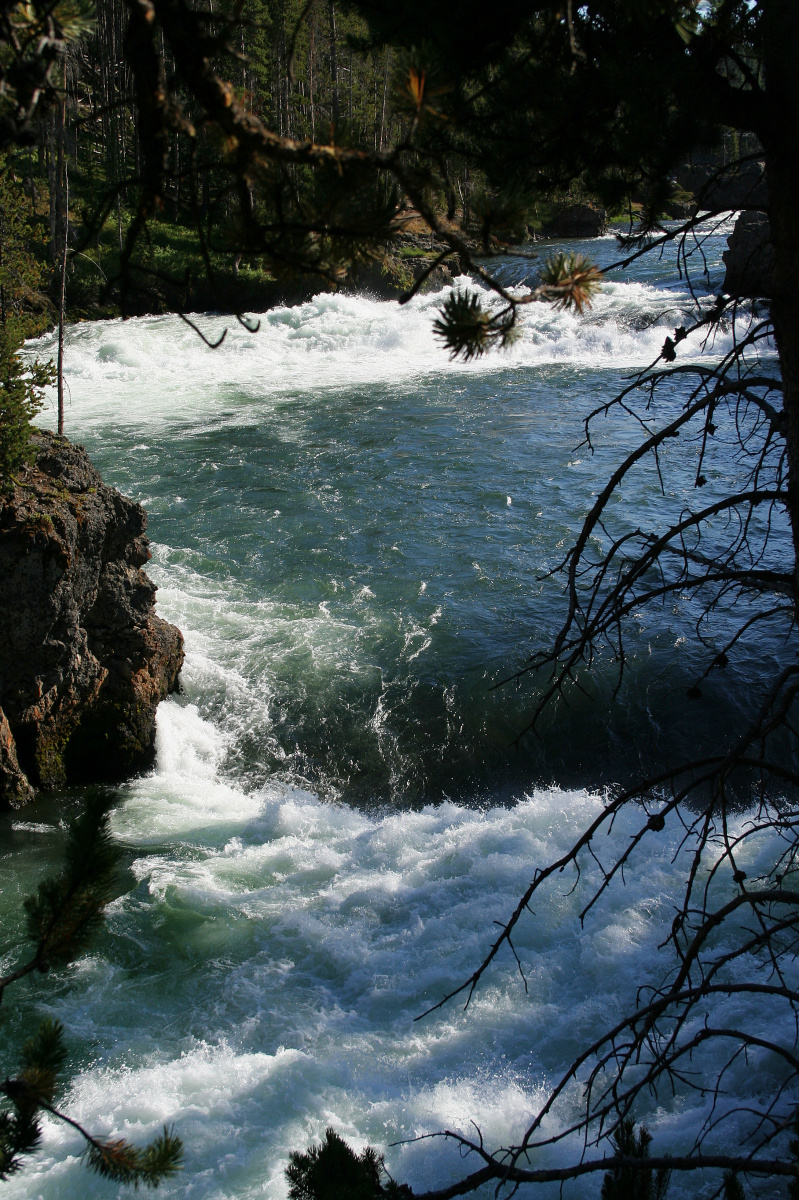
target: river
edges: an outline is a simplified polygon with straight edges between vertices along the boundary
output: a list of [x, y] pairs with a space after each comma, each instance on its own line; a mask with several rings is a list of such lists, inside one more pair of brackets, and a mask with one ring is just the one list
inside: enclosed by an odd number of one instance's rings
[[[547, 577], [635, 430], [616, 416], [601, 423], [595, 454], [580, 446], [583, 417], [653, 358], [692, 302], [671, 251], [609, 278], [590, 312], [577, 316], [539, 303], [524, 310], [522, 336], [510, 350], [468, 365], [450, 362], [431, 333], [440, 295], [419, 296], [406, 307], [361, 296], [328, 295], [262, 315], [256, 332], [214, 315], [199, 319], [204, 333], [227, 338], [213, 351], [175, 316], [76, 325], [67, 336], [67, 435], [85, 444], [105, 479], [147, 506], [159, 613], [184, 630], [187, 654], [182, 692], [159, 707], [156, 768], [121, 787], [113, 827], [126, 848], [127, 882], [94, 949], [67, 970], [10, 990], [4, 1006], [3, 1052], [38, 1013], [64, 1021], [71, 1054], [63, 1108], [98, 1134], [146, 1140], [169, 1121], [185, 1141], [186, 1169], [159, 1194], [195, 1200], [282, 1199], [287, 1155], [333, 1127], [358, 1147], [394, 1143], [442, 1128], [479, 1129], [492, 1146], [512, 1139], [577, 1048], [633, 1002], [637, 985], [666, 971], [657, 947], [671, 918], [678, 831], [668, 827], [581, 928], [574, 918], [591, 882], [589, 871], [573, 893], [561, 879], [520, 926], [516, 947], [526, 969], [528, 992], [509, 953], [498, 960], [465, 1013], [457, 1002], [419, 1023], [412, 1019], [472, 970], [535, 870], [564, 850], [602, 806], [602, 788], [715, 736], [742, 715], [760, 672], [780, 657], [768, 637], [710, 686], [701, 721], [683, 698], [695, 665], [680, 606], [639, 616], [628, 677], [615, 701], [611, 665], [600, 659], [593, 682], [517, 748], [536, 683], [488, 689], [551, 639], [564, 612], [561, 580]], [[78, 790], [2, 819], [2, 919], [6, 946], [21, 928], [20, 901], [57, 855]], [[82, 1169], [78, 1136], [48, 1120], [42, 1149], [3, 1190], [7, 1199], [126, 1195]], [[422, 1191], [475, 1168], [451, 1146], [415, 1142], [386, 1150], [392, 1175]], [[651, 470], [641, 469], [624, 488], [625, 519], [638, 523], [689, 493], [697, 447], [671, 449], [672, 494], [663, 499]], [[642, 1110], [661, 1152], [680, 1149], [705, 1112], [703, 1098], [679, 1093]], [[724, 227], [705, 244], [712, 283], [719, 280]], [[610, 237], [580, 247], [604, 265], [618, 253]], [[687, 344], [687, 355], [719, 355], [730, 343], [724, 331], [712, 345]], [[731, 1079], [733, 1093], [757, 1087], [742, 1065]], [[673, 1181], [671, 1196], [696, 1195], [696, 1183]], [[506, 279], [523, 279], [522, 263], [498, 264]], [[632, 813], [613, 830], [621, 845], [635, 824]], [[565, 1162], [574, 1148], [560, 1146], [540, 1161]], [[31, 346], [31, 353], [52, 354], [52, 337]], [[578, 1101], [567, 1094], [551, 1127]]]

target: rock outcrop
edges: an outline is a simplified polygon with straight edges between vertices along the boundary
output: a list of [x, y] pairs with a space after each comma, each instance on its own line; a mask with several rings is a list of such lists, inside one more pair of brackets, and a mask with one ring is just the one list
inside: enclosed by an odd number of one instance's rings
[[83, 448], [48, 432], [33, 433], [36, 461], [21, 474], [13, 492], [0, 497], [0, 808], [17, 807], [29, 799], [34, 788], [54, 789], [70, 783], [117, 780], [151, 763], [154, 753], [155, 711], [160, 700], [175, 689], [184, 656], [181, 631], [154, 615], [155, 586], [141, 568], [150, 557], [144, 509], [104, 484]]
[[[437, 291], [453, 282], [453, 272], [447, 263], [435, 265], [435, 253], [407, 258], [395, 258], [391, 269], [385, 271], [371, 265], [360, 266], [353, 280], [344, 290], [358, 294], [363, 292], [380, 299], [399, 299], [417, 282], [422, 281], [418, 290], [422, 293]], [[458, 274], [457, 258], [454, 260], [455, 269]]]
[[721, 255], [726, 268], [723, 290], [729, 295], [735, 297], [769, 297], [773, 295], [773, 277], [775, 260], [768, 217], [764, 214], [743, 212], [737, 219], [732, 233], [728, 239], [728, 249]]
[[570, 237], [587, 238], [604, 235], [607, 230], [607, 210], [586, 204], [572, 204], [561, 209], [543, 231], [544, 235], [551, 238]]

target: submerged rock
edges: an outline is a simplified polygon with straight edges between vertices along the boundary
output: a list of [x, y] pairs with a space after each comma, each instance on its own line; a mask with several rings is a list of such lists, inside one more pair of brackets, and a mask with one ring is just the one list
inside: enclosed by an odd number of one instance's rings
[[17, 807], [31, 797], [32, 787], [50, 789], [70, 783], [116, 780], [151, 763], [154, 755], [155, 713], [158, 703], [178, 686], [178, 676], [184, 657], [181, 631], [154, 615], [155, 586], [141, 568], [150, 557], [144, 509], [104, 483], [83, 448], [51, 433], [35, 431], [32, 439], [37, 460], [21, 474], [12, 492], [0, 499], [0, 808]]

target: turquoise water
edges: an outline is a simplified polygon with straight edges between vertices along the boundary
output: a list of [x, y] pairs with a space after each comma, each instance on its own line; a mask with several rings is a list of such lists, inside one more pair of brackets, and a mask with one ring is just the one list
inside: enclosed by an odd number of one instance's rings
[[[670, 256], [608, 281], [591, 312], [579, 317], [538, 304], [525, 311], [523, 335], [509, 353], [466, 366], [448, 361], [430, 330], [441, 296], [419, 297], [406, 308], [364, 297], [327, 296], [263, 315], [258, 333], [231, 326], [222, 348], [211, 352], [174, 316], [76, 326], [69, 331], [67, 433], [85, 444], [105, 478], [147, 506], [160, 614], [180, 625], [188, 648], [182, 691], [159, 708], [156, 767], [120, 789], [114, 825], [127, 850], [128, 883], [94, 952], [65, 972], [8, 994], [5, 1037], [39, 1012], [63, 1019], [74, 1055], [64, 1107], [94, 1130], [145, 1139], [168, 1119], [185, 1140], [186, 1170], [163, 1195], [231, 1200], [284, 1196], [286, 1155], [333, 1125], [356, 1144], [387, 1144], [439, 1128], [480, 1126], [489, 1143], [512, 1138], [579, 1044], [629, 1004], [643, 975], [663, 973], [655, 951], [670, 913], [678, 832], [668, 831], [581, 931], [573, 919], [590, 879], [568, 897], [559, 888], [518, 937], [531, 985], [526, 995], [512, 961], [499, 962], [466, 1015], [457, 1006], [415, 1025], [412, 1018], [470, 971], [537, 866], [561, 852], [601, 805], [601, 789], [733, 727], [752, 700], [752, 683], [782, 652], [769, 633], [707, 688], [701, 721], [684, 697], [698, 667], [685, 639], [691, 601], [636, 617], [629, 676], [614, 702], [612, 665], [600, 660], [588, 692], [547, 720], [539, 738], [513, 745], [534, 700], [536, 681], [488, 690], [555, 634], [562, 612], [562, 583], [542, 577], [561, 557], [596, 492], [636, 431], [616, 417], [603, 421], [595, 455], [579, 447], [583, 417], [653, 358], [692, 302]], [[62, 815], [77, 793], [4, 820], [3, 909], [8, 941], [18, 926], [18, 904], [58, 851]], [[9, 1197], [113, 1196], [119, 1189], [87, 1177], [75, 1159], [81, 1146], [68, 1129], [48, 1123], [43, 1151], [5, 1191]], [[644, 523], [683, 506], [695, 470], [697, 446], [670, 448], [665, 497], [645, 469], [628, 480], [616, 511], [621, 523]], [[420, 1190], [454, 1179], [464, 1168], [451, 1148], [415, 1144], [388, 1150], [391, 1172]], [[701, 1100], [677, 1097], [647, 1115], [661, 1148], [676, 1147], [695, 1127]], [[719, 355], [731, 343], [728, 329], [712, 345], [686, 344], [686, 356]], [[605, 263], [617, 253], [609, 238], [589, 247]], [[519, 282], [527, 268], [506, 261], [505, 277]], [[724, 244], [720, 235], [708, 244], [714, 271]], [[202, 328], [218, 335], [224, 318], [206, 316]], [[633, 819], [613, 831], [622, 844]]]

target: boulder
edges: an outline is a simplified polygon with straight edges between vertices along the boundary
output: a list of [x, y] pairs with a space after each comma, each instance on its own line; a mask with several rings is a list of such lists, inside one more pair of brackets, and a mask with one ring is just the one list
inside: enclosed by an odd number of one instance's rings
[[733, 297], [770, 297], [773, 293], [773, 275], [775, 263], [768, 217], [763, 214], [742, 212], [737, 219], [732, 233], [728, 239], [728, 248], [722, 255], [726, 270], [723, 286], [724, 292]]
[[546, 237], [557, 238], [566, 237], [588, 238], [604, 235], [607, 230], [607, 215], [604, 208], [598, 208], [585, 204], [572, 204], [561, 209], [551, 223], [544, 228], [543, 232]]
[[669, 219], [680, 220], [687, 220], [696, 214], [696, 206], [691, 200], [675, 199], [671, 199], [664, 205], [664, 213]]
[[83, 448], [51, 433], [34, 431], [35, 462], [21, 473], [12, 491], [0, 497], [0, 708], [0, 807], [18, 806], [31, 796], [33, 788], [55, 789], [70, 783], [114, 781], [150, 764], [154, 756], [155, 712], [159, 701], [176, 689], [183, 658], [183, 635], [154, 614], [155, 587], [141, 567], [150, 557], [144, 509], [104, 483]]

